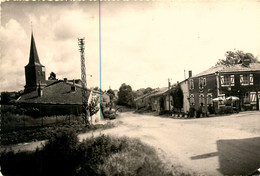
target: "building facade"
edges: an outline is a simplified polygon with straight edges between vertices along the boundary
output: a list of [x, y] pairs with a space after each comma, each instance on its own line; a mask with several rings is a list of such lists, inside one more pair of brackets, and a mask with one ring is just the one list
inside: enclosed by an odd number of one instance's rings
[[242, 111], [247, 110], [254, 110], [259, 109], [260, 87], [260, 63], [251, 63], [246, 60], [242, 60], [240, 64], [235, 65], [227, 67], [222, 65], [211, 68], [199, 74], [188, 78], [189, 94], [189, 99], [188, 97], [190, 107], [195, 108], [197, 111], [200, 107], [204, 112], [211, 112], [213, 106], [220, 106], [222, 105], [218, 103], [217, 105], [213, 104], [213, 99], [218, 97], [222, 97], [224, 99], [228, 97], [238, 97], [238, 109]]

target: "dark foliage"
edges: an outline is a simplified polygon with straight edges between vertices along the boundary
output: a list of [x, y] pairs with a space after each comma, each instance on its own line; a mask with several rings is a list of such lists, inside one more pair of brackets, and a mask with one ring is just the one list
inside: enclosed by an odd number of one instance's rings
[[49, 77], [47, 78], [50, 80], [58, 80], [56, 78], [56, 74], [53, 72], [51, 72]]
[[118, 105], [128, 106], [129, 107], [133, 107], [134, 105], [134, 100], [133, 93], [132, 89], [130, 85], [126, 85], [124, 82], [119, 89], [118, 96]]
[[177, 84], [174, 88], [171, 94], [173, 98], [174, 107], [178, 109], [179, 109], [179, 113], [183, 107], [183, 92], [179, 84]]
[[[155, 150], [143, 144], [137, 140], [131, 140], [127, 138], [120, 138], [118, 139], [103, 135], [95, 138], [89, 138], [80, 143], [74, 131], [70, 130], [65, 130], [64, 129], [53, 133], [48, 142], [44, 145], [42, 149], [38, 149], [34, 152], [21, 152], [15, 153], [12, 151], [0, 153], [0, 164], [2, 168], [2, 173], [5, 175], [33, 176], [37, 175], [44, 176], [55, 176], [59, 175], [66, 176], [82, 176], [105, 175], [149, 175], [153, 173], [157, 175], [171, 175], [171, 173], [167, 171], [162, 163], [156, 155]], [[120, 157], [115, 160], [117, 161], [122, 161], [121, 166], [124, 168], [114, 168], [113, 164], [115, 157], [110, 157], [115, 154], [119, 154]], [[125, 155], [132, 158], [126, 160]], [[134, 161], [132, 157], [137, 158]]]
[[1, 92], [1, 104], [3, 105], [7, 105], [11, 104], [11, 94], [8, 92]]
[[219, 60], [216, 65], [220, 65], [231, 66], [237, 64], [239, 64], [241, 60], [248, 59], [249, 59], [251, 63], [259, 63], [258, 59], [251, 53], [244, 53], [243, 51], [239, 50], [236, 50], [232, 51], [227, 51], [225, 54], [225, 58], [223, 59], [219, 59]]

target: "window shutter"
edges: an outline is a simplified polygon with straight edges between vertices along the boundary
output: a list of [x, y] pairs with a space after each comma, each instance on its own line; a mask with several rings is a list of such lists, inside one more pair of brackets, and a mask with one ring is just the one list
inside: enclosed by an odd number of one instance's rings
[[199, 88], [202, 88], [203, 86], [202, 82], [202, 78], [199, 78]]
[[240, 75], [240, 83], [242, 86], [243, 82], [243, 75]]
[[206, 78], [203, 78], [203, 85], [206, 86]]
[[193, 79], [190, 79], [190, 89], [194, 89], [194, 86]]
[[234, 75], [231, 75], [230, 78], [231, 86], [234, 86]]
[[250, 74], [250, 85], [253, 85], [254, 81], [253, 78], [253, 74]]
[[224, 76], [220, 76], [220, 80], [222, 87], [224, 84]]
[[250, 92], [250, 100], [251, 104], [256, 104], [256, 100], [257, 102], [256, 97], [256, 92]]

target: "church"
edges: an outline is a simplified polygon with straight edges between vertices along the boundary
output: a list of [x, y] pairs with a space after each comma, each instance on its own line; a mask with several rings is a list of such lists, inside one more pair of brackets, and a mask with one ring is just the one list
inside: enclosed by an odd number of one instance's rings
[[[31, 42], [29, 59], [29, 63], [25, 67], [25, 78], [26, 84], [24, 90], [24, 94], [21, 95], [17, 100], [18, 105], [22, 108], [34, 108], [39, 110], [40, 116], [65, 115], [72, 114], [77, 115], [81, 114], [82, 110], [82, 88], [80, 79], [74, 80], [68, 80], [66, 77], [62, 80], [46, 80], [45, 66], [41, 65], [34, 38], [33, 33], [31, 35]], [[89, 97], [91, 91], [93, 98], [99, 98], [101, 94], [101, 102], [102, 106], [106, 106], [109, 102], [109, 96], [105, 93], [93, 90], [87, 89], [87, 96]]]

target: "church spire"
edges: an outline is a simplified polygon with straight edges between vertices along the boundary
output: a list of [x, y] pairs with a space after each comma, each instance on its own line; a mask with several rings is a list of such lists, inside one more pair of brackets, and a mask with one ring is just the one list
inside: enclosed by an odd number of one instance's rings
[[31, 42], [30, 51], [29, 62], [25, 67], [25, 77], [26, 79], [25, 92], [28, 92], [37, 90], [37, 85], [39, 81], [43, 84], [45, 84], [46, 79], [45, 76], [45, 67], [40, 63], [36, 47], [33, 34], [32, 32], [31, 37]]
[[34, 39], [33, 32], [31, 35], [31, 39], [30, 54], [29, 61], [28, 65], [41, 65], [38, 55], [36, 45]]

